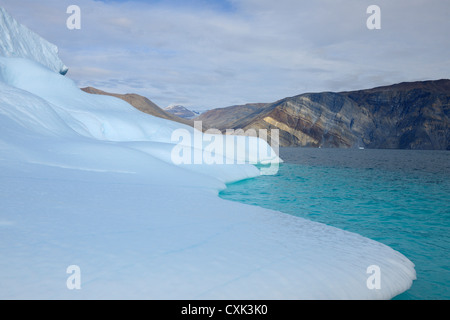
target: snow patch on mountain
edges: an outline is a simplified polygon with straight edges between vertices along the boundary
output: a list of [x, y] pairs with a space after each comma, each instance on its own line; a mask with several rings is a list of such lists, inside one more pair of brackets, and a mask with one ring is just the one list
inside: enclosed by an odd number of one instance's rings
[[200, 115], [201, 113], [197, 111], [191, 110], [181, 105], [171, 105], [165, 108], [164, 109], [164, 110], [176, 116], [187, 119], [192, 119]]

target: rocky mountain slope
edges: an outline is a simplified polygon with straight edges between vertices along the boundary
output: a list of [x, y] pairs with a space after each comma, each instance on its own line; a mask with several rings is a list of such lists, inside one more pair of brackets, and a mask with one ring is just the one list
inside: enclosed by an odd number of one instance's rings
[[308, 93], [280, 100], [271, 104], [237, 106], [209, 111], [196, 119], [203, 120], [211, 127], [222, 129], [280, 129], [280, 146], [340, 147], [347, 148], [359, 147], [373, 148], [427, 149], [450, 150], [450, 80], [439, 80], [404, 83], [358, 91], [334, 93], [335, 92]]
[[224, 130], [230, 128], [239, 128], [240, 123], [249, 115], [256, 115], [258, 110], [264, 110], [264, 107], [268, 104], [262, 103], [253, 103], [242, 105], [237, 105], [229, 107], [210, 110], [203, 113], [194, 119], [196, 121], [202, 121], [204, 126], [221, 130]]
[[133, 106], [137, 109], [145, 113], [161, 118], [170, 120], [188, 125], [193, 126], [193, 121], [186, 119], [181, 118], [174, 115], [165, 111], [158, 106], [147, 98], [137, 94], [118, 94], [106, 92], [92, 87], [88, 87], [80, 89], [88, 93], [94, 94], [105, 95], [113, 96], [121, 99], [127, 102]]

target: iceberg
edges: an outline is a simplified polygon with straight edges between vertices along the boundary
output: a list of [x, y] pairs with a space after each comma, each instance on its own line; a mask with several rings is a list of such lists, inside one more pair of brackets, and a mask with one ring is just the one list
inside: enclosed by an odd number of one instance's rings
[[[0, 69], [0, 276], [0, 299], [324, 299], [390, 299], [410, 288], [416, 276], [413, 263], [400, 253], [385, 245], [353, 233], [279, 212], [224, 200], [218, 197], [218, 192], [226, 187], [225, 183], [259, 176], [260, 170], [252, 164], [176, 165], [171, 161], [171, 153], [176, 143], [170, 139], [173, 131], [181, 128], [193, 132], [194, 128], [142, 113], [121, 100], [110, 96], [91, 95], [80, 90], [72, 80], [62, 75], [59, 58], [44, 64], [39, 55], [28, 57], [6, 53], [4, 36], [17, 31], [16, 41], [42, 43], [12, 21], [2, 23]], [[74, 289], [67, 284], [71, 276], [66, 270], [75, 264], [80, 271], [79, 288]], [[367, 284], [372, 276], [367, 270], [376, 265], [380, 273], [380, 286], [375, 288]], [[259, 162], [278, 161], [271, 155]], [[242, 137], [236, 143], [244, 143], [248, 137]], [[12, 31], [3, 30], [4, 25], [11, 27]]]
[[64, 64], [58, 57], [58, 48], [29, 29], [15, 20], [4, 8], [0, 7], [0, 55], [6, 57], [20, 57], [29, 59], [37, 62], [56, 72], [60, 73], [64, 75], [68, 72], [68, 68]]

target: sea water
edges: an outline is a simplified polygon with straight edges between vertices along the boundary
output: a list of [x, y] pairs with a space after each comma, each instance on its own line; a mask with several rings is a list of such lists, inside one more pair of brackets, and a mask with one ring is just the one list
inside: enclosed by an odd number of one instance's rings
[[410, 259], [416, 266], [417, 278], [410, 290], [400, 295], [395, 299], [450, 299], [450, 151], [375, 150], [292, 148], [280, 148], [280, 156], [285, 162], [281, 165], [277, 174], [272, 176], [263, 176], [231, 184], [220, 195], [224, 198], [273, 209], [357, 233], [385, 244], [400, 252]]

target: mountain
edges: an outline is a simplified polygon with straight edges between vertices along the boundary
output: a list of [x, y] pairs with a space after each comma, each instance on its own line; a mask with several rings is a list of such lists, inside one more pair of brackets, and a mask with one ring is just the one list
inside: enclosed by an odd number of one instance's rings
[[198, 116], [199, 116], [200, 113], [199, 112], [190, 110], [183, 106], [179, 105], [174, 105], [163, 108], [165, 109], [163, 110], [178, 117], [186, 119], [192, 119]]
[[258, 110], [263, 110], [267, 104], [263, 103], [252, 103], [248, 104], [242, 105], [237, 105], [229, 107], [210, 110], [203, 113], [194, 119], [196, 121], [202, 121], [204, 126], [221, 130], [224, 130], [230, 128], [239, 128], [242, 121], [248, 116], [254, 114], [256, 115]]
[[100, 95], [104, 95], [113, 96], [121, 99], [127, 102], [134, 107], [139, 110], [145, 113], [161, 118], [170, 120], [184, 124], [188, 125], [193, 126], [193, 122], [186, 119], [181, 118], [174, 115], [165, 111], [158, 106], [147, 98], [137, 94], [119, 94], [106, 92], [92, 87], [88, 87], [80, 89], [88, 93]]
[[450, 80], [408, 82], [364, 90], [334, 93], [335, 92], [307, 93], [283, 99], [271, 104], [267, 104], [256, 107], [235, 106], [223, 109], [212, 110], [200, 116], [211, 126], [220, 129], [280, 129], [280, 146], [298, 146], [321, 147], [352, 148], [425, 149], [450, 150]]

